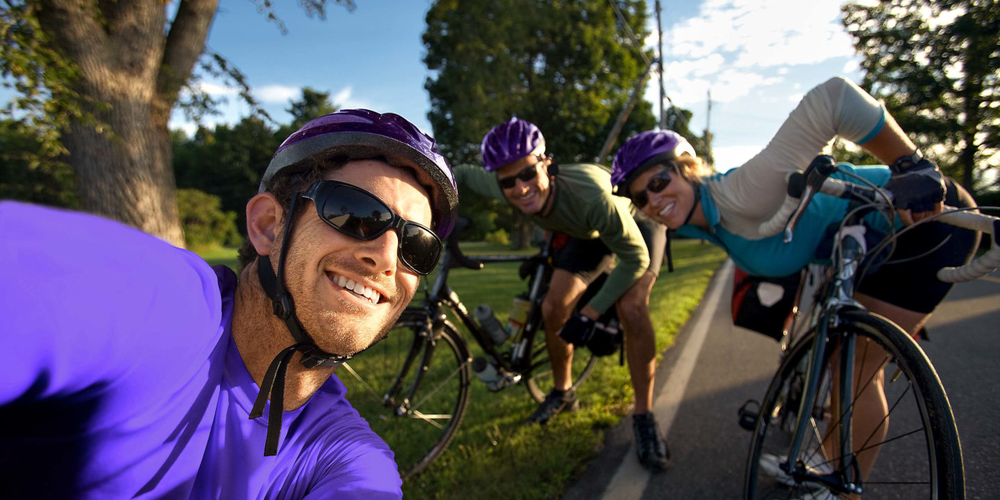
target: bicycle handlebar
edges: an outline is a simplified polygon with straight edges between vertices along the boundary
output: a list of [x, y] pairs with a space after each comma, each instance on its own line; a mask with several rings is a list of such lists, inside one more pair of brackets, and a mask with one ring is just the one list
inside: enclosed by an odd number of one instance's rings
[[455, 263], [463, 267], [474, 270], [481, 270], [484, 266], [483, 262], [466, 256], [462, 252], [459, 246], [457, 235], [459, 231], [455, 229], [449, 237], [447, 241], [447, 248], [451, 256]]
[[955, 283], [974, 280], [986, 276], [1000, 267], [1000, 218], [978, 213], [963, 211], [942, 212], [939, 217], [941, 221], [955, 226], [978, 231], [991, 236], [991, 247], [986, 253], [967, 264], [959, 267], [946, 267], [939, 270], [937, 276], [943, 282]]
[[[797, 172], [790, 174], [788, 178], [788, 193], [784, 202], [774, 216], [759, 226], [759, 232], [763, 238], [773, 236], [784, 230], [783, 242], [788, 243], [792, 241], [792, 234], [806, 207], [816, 192], [847, 199], [858, 199], [873, 203], [879, 202], [888, 205], [892, 200], [891, 193], [861, 185], [824, 177], [830, 175], [824, 170], [810, 171], [821, 157], [817, 157], [804, 174]], [[945, 206], [943, 212], [928, 218], [962, 228], [978, 231], [991, 236], [991, 248], [983, 255], [960, 267], [947, 267], [939, 270], [937, 276], [941, 281], [953, 283], [969, 281], [983, 277], [1000, 267], [1000, 218]], [[820, 177], [817, 190], [812, 189]]]
[[804, 173], [795, 172], [789, 175], [787, 180], [788, 184], [786, 200], [776, 215], [760, 226], [759, 231], [762, 235], [771, 236], [777, 233], [784, 225], [784, 233], [783, 240], [786, 244], [791, 242], [795, 228], [803, 215], [806, 207], [814, 196], [821, 188], [825, 180], [837, 170], [837, 165], [833, 158], [827, 155], [821, 155], [814, 158]]

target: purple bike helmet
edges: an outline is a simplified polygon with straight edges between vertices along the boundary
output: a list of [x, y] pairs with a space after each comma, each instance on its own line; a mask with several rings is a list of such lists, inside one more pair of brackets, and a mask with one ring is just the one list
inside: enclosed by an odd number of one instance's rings
[[654, 166], [676, 158], [685, 153], [696, 156], [694, 149], [684, 137], [673, 131], [664, 131], [652, 130], [639, 133], [628, 140], [619, 148], [614, 158], [611, 179], [612, 184], [618, 187], [618, 193], [627, 193], [629, 183], [643, 172]]
[[382, 114], [364, 109], [349, 109], [322, 116], [310, 121], [286, 139], [279, 147], [262, 177], [259, 192], [265, 192], [265, 183], [279, 171], [317, 153], [361, 159], [383, 156], [392, 164], [400, 164], [413, 167], [420, 180], [432, 188], [432, 209], [435, 231], [442, 239], [447, 237], [454, 226], [457, 214], [458, 192], [452, 168], [436, 148], [434, 139], [422, 132], [401, 116], [391, 113]]
[[535, 124], [512, 116], [510, 120], [495, 127], [482, 139], [481, 150], [484, 167], [487, 171], [496, 171], [502, 166], [530, 155], [544, 154], [545, 148], [545, 141], [541, 132]]

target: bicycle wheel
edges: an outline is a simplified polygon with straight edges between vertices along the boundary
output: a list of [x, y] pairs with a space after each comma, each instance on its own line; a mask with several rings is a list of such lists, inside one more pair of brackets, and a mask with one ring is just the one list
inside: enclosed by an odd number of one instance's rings
[[[532, 351], [531, 369], [524, 373], [524, 385], [533, 399], [539, 403], [543, 402], [546, 395], [553, 389], [554, 385], [551, 366], [545, 340], [545, 332], [540, 327], [537, 331], [531, 347]], [[575, 390], [588, 379], [598, 359], [587, 348], [577, 348], [574, 353], [571, 371], [571, 388]]]
[[[857, 432], [866, 425], [859, 417], [851, 420], [855, 436], [848, 456], [852, 474], [861, 476], [862, 498], [937, 499], [964, 499], [964, 476], [960, 444], [950, 405], [935, 371], [924, 353], [908, 335], [889, 321], [862, 311], [842, 312], [838, 327], [830, 327], [832, 345], [849, 334], [856, 337], [856, 366], [884, 366], [881, 375], [855, 377], [852, 394], [854, 400], [883, 384], [888, 415], [885, 426], [872, 431]], [[794, 422], [799, 408], [786, 402], [798, 401], [803, 367], [808, 364], [816, 334], [813, 330], [789, 352], [771, 383], [761, 409], [746, 466], [745, 495], [747, 499], [810, 498], [822, 490], [816, 482], [797, 481], [783, 472], [775, 473], [775, 466], [787, 458], [794, 427], [782, 423]], [[839, 363], [825, 364], [821, 388], [810, 414], [807, 432], [798, 458], [814, 472], [843, 477], [843, 471], [837, 471], [841, 459], [829, 451], [835, 449], [842, 412], [831, 401], [831, 382], [839, 379], [830, 366], [839, 370]], [[858, 411], [852, 401], [851, 411]], [[860, 472], [867, 467], [871, 472]]]
[[[378, 435], [383, 438], [393, 451], [401, 476], [405, 479], [420, 472], [442, 454], [456, 433], [466, 409], [470, 387], [470, 358], [463, 339], [452, 324], [445, 322], [442, 328], [429, 335], [429, 318], [421, 311], [406, 311], [386, 338], [347, 363], [339, 371], [340, 378], [347, 387], [350, 402]], [[415, 391], [411, 395], [417, 375], [422, 373], [422, 377]]]

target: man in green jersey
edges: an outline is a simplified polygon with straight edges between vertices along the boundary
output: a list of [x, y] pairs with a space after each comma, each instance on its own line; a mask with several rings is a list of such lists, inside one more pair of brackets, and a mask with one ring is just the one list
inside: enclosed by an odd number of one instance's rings
[[[593, 335], [597, 319], [614, 305], [625, 336], [626, 353], [636, 400], [632, 417], [639, 461], [651, 470], [664, 470], [669, 464], [669, 453], [651, 412], [656, 346], [648, 309], [649, 296], [661, 264], [666, 241], [665, 228], [652, 222], [634, 210], [626, 199], [612, 195], [609, 169], [596, 164], [573, 164], [556, 167], [546, 154], [544, 137], [533, 123], [513, 118], [489, 131], [482, 143], [483, 169], [468, 164], [455, 169], [456, 180], [483, 195], [505, 200], [546, 230], [562, 234], [553, 260], [554, 268], [549, 291], [542, 305], [549, 354], [553, 370], [554, 389], [528, 420], [542, 425], [561, 411], [575, 409], [580, 405], [572, 388], [571, 369], [574, 346], [584, 345]], [[574, 309], [590, 283], [611, 266], [616, 255], [619, 261], [594, 297], [575, 314]]]

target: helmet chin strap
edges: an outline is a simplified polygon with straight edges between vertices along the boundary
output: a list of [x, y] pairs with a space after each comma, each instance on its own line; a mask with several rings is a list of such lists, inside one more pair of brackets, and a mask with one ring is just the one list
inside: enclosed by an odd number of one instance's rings
[[683, 224], [681, 225], [687, 225], [691, 219], [700, 201], [700, 186], [692, 183], [694, 194], [694, 198], [691, 209], [687, 215]]
[[271, 402], [264, 456], [276, 456], [279, 442], [283, 409], [283, 400], [286, 370], [295, 351], [303, 353], [301, 362], [307, 369], [319, 366], [337, 366], [350, 359], [352, 355], [339, 355], [331, 354], [319, 349], [299, 321], [296, 315], [292, 298], [284, 286], [284, 267], [290, 240], [294, 210], [298, 196], [293, 194], [284, 230], [283, 244], [280, 252], [276, 276], [268, 256], [258, 256], [258, 275], [263, 289], [273, 303], [273, 313], [284, 321], [295, 343], [279, 352], [269, 366], [263, 378], [260, 390], [248, 418], [253, 419], [261, 416], [269, 398]]

